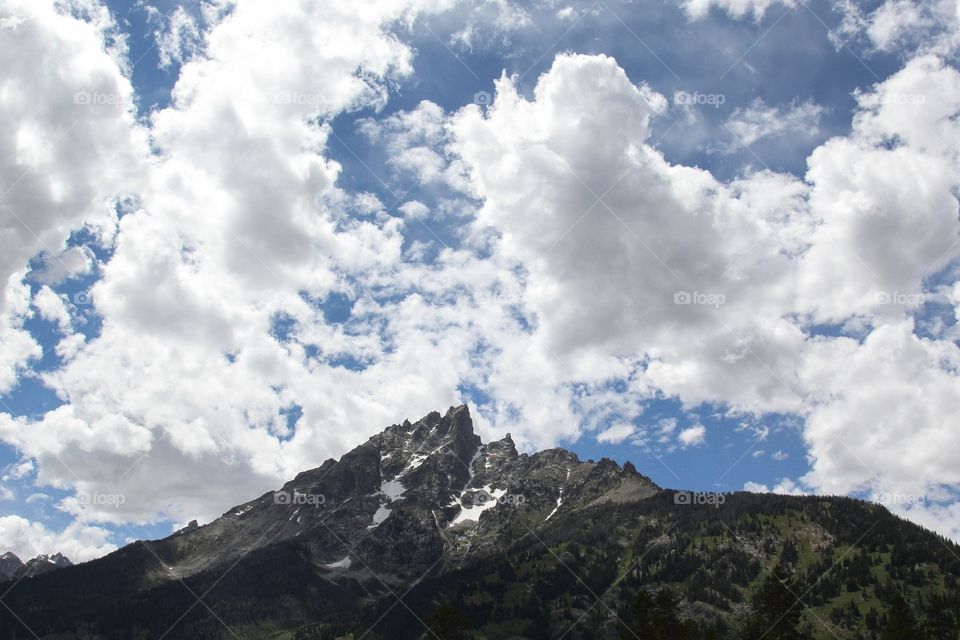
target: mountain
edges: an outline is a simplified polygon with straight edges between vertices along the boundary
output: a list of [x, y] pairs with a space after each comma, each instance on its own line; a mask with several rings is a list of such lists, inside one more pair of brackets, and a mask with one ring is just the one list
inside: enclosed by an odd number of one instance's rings
[[57, 553], [51, 556], [42, 554], [26, 562], [23, 566], [18, 569], [14, 576], [15, 578], [24, 577], [33, 577], [70, 566], [72, 566], [72, 562], [60, 553]]
[[20, 558], [11, 552], [7, 552], [0, 556], [0, 579], [13, 577], [24, 565]]
[[206, 526], [191, 525], [162, 540], [135, 542], [106, 557], [1, 587], [0, 639], [269, 638], [280, 640], [462, 638], [512, 639], [719, 638], [879, 638], [886, 627], [915, 628], [917, 637], [957, 637], [953, 611], [960, 609], [960, 547], [891, 514], [881, 506], [848, 498], [734, 494], [693, 494], [660, 488], [629, 463], [584, 461], [562, 448], [520, 455], [510, 437], [484, 445], [476, 434], [466, 405], [389, 427], [340, 458], [303, 472], [279, 489], [232, 508]]
[[72, 565], [71, 561], [59, 552], [51, 556], [42, 554], [24, 563], [13, 553], [8, 552], [0, 556], [0, 578], [10, 578], [33, 577]]

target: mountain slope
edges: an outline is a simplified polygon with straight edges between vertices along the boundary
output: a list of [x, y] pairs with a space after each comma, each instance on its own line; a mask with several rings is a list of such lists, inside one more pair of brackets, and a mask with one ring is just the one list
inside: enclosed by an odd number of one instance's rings
[[449, 604], [478, 638], [618, 638], [631, 620], [630, 603], [638, 591], [667, 586], [683, 600], [679, 610], [706, 635], [734, 637], [764, 579], [780, 564], [804, 586], [803, 620], [808, 637], [867, 638], [881, 625], [895, 593], [904, 593], [920, 607], [936, 594], [959, 602], [960, 555], [956, 546], [871, 504], [842, 498], [731, 494], [715, 505], [679, 500], [677, 492], [662, 490], [628, 463], [582, 461], [562, 449], [519, 455], [510, 438], [483, 445], [474, 433], [466, 406], [389, 427], [343, 457], [302, 473], [278, 490], [233, 508], [205, 527], [190, 527], [163, 540], [135, 543], [102, 559], [18, 583], [3, 600], [11, 610], [0, 610], [0, 638], [36, 637], [49, 638], [332, 638], [351, 633], [369, 638], [421, 638]]

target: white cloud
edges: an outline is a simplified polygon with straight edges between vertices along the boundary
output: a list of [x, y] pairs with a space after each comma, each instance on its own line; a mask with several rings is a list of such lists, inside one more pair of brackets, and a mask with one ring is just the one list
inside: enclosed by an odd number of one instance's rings
[[399, 208], [399, 209], [405, 218], [413, 220], [426, 218], [429, 213], [429, 210], [427, 206], [421, 202], [414, 200], [403, 203]]
[[960, 74], [934, 57], [912, 59], [905, 68], [858, 99], [863, 108], [855, 115], [852, 136], [830, 140], [810, 154], [807, 178], [812, 184], [810, 205], [822, 221], [809, 237], [810, 247], [802, 257], [796, 299], [820, 321], [837, 322], [863, 313], [883, 317], [896, 316], [916, 306], [924, 277], [939, 271], [956, 256], [958, 228], [957, 201], [952, 192], [956, 182], [957, 161], [953, 151], [960, 142], [960, 125], [950, 117], [960, 106]]
[[760, 98], [756, 98], [748, 107], [736, 109], [729, 117], [725, 125], [726, 129], [733, 138], [733, 142], [724, 150], [729, 154], [743, 147], [747, 147], [764, 138], [794, 134], [809, 138], [817, 134], [819, 130], [819, 120], [824, 111], [823, 107], [810, 101], [790, 104], [783, 107], [769, 106]]
[[182, 6], [178, 5], [172, 13], [166, 16], [161, 15], [156, 9], [152, 8], [151, 15], [153, 19], [160, 22], [161, 27], [153, 33], [159, 59], [159, 67], [165, 69], [175, 64], [181, 64], [200, 51], [203, 43], [202, 34], [196, 18]]
[[116, 64], [117, 50], [103, 41], [112, 26], [108, 14], [93, 6], [82, 8], [90, 22], [59, 12], [50, 1], [6, 0], [0, 4], [0, 58], [9, 62], [0, 82], [0, 119], [5, 123], [0, 138], [0, 175], [4, 176], [0, 199], [0, 394], [15, 385], [17, 373], [32, 358], [40, 356], [40, 347], [21, 326], [28, 313], [29, 291], [21, 282], [27, 261], [41, 250], [48, 254], [46, 270], [37, 276], [43, 281], [56, 282], [86, 270], [75, 250], [63, 251], [69, 231], [86, 223], [97, 228], [111, 227], [116, 217], [109, 200], [132, 186], [145, 144], [144, 134], [133, 120], [130, 84]]
[[522, 5], [508, 0], [470, 0], [461, 3], [462, 16], [457, 21], [465, 25], [450, 37], [452, 45], [468, 49], [488, 47], [495, 43], [503, 43], [514, 31], [532, 25], [532, 18]]
[[792, 480], [788, 478], [784, 478], [772, 488], [766, 484], [749, 481], [745, 482], [743, 488], [744, 491], [755, 493], [772, 493], [786, 495], [807, 495], [809, 492], [801, 488]]
[[48, 286], [44, 285], [37, 292], [34, 296], [33, 302], [42, 318], [55, 323], [60, 327], [64, 329], [69, 329], [71, 322], [70, 313], [63, 299]]
[[678, 434], [677, 439], [684, 447], [691, 446], [698, 446], [702, 444], [706, 441], [706, 428], [701, 425], [694, 425], [683, 430]]
[[3, 469], [3, 474], [0, 478], [2, 481], [6, 482], [10, 480], [18, 480], [24, 478], [34, 470], [33, 462], [29, 459], [24, 459], [17, 463], [12, 463]]
[[[910, 481], [908, 468], [925, 468], [912, 479], [922, 485], [939, 477], [955, 486], [952, 470], [960, 467], [945, 444], [952, 436], [946, 416], [956, 412], [955, 344], [917, 338], [906, 315], [918, 307], [925, 277], [939, 272], [958, 255], [957, 159], [960, 74], [931, 55], [919, 58], [860, 96], [850, 135], [829, 140], [812, 153], [804, 182], [763, 171], [724, 185], [699, 170], [669, 164], [645, 143], [662, 98], [632, 83], [608, 57], [559, 56], [550, 71], [539, 79], [530, 101], [519, 96], [510, 79], [501, 79], [495, 103], [485, 112], [466, 106], [451, 125], [457, 149], [467, 164], [475, 194], [485, 200], [477, 219], [500, 232], [499, 255], [522, 263], [528, 273], [525, 299], [552, 354], [647, 353], [646, 383], [691, 405], [713, 400], [747, 412], [793, 412], [805, 417], [814, 470], [801, 485], [785, 480], [775, 489], [789, 494], [807, 490], [843, 492]], [[807, 335], [812, 321], [859, 326], [867, 340]], [[678, 305], [672, 295], [687, 292]]]
[[[464, 380], [490, 385], [505, 402], [489, 408], [491, 418], [513, 415], [512, 402], [539, 397], [544, 409], [524, 418], [534, 424], [555, 424], [558, 433], [575, 433], [570, 394], [554, 372], [544, 376], [550, 356], [525, 339], [513, 309], [519, 299], [516, 274], [493, 261], [482, 261], [469, 252], [445, 250], [431, 266], [401, 262], [403, 220], [377, 212], [377, 202], [344, 194], [333, 185], [340, 167], [322, 155], [329, 130], [311, 118], [384, 103], [387, 82], [409, 72], [410, 51], [380, 26], [406, 15], [408, 4], [383, 4], [374, 12], [297, 2], [279, 5], [241, 4], [206, 34], [205, 54], [184, 64], [171, 107], [152, 115], [152, 134], [160, 154], [151, 164], [136, 205], [121, 218], [111, 242], [114, 251], [89, 295], [104, 324], [99, 335], [87, 342], [71, 335], [56, 346], [69, 362], [43, 379], [69, 403], [37, 419], [0, 417], [0, 437], [37, 462], [37, 484], [75, 491], [78, 496], [96, 493], [124, 495], [122, 504], [102, 509], [71, 496], [59, 507], [88, 521], [149, 522], [160, 518], [209, 520], [229, 504], [259, 493], [350, 447], [387, 423], [461, 401], [456, 387]], [[339, 291], [356, 297], [351, 329], [328, 324], [313, 302]], [[482, 340], [502, 358], [498, 374], [488, 377], [471, 355]], [[291, 339], [282, 344], [271, 334], [278, 313], [292, 319]], [[281, 410], [295, 403], [304, 411], [291, 438]], [[367, 366], [359, 372], [329, 363], [338, 356], [353, 357]], [[364, 209], [358, 220], [344, 214], [344, 203]], [[263, 50], [248, 48], [250, 34], [271, 45]], [[575, 374], [594, 365], [588, 360], [568, 368]], [[319, 46], [331, 39], [344, 38], [343, 47]], [[319, 356], [308, 356], [307, 346], [319, 348]], [[418, 115], [429, 115], [434, 108], [425, 104]], [[428, 137], [431, 120], [420, 119]]]
[[598, 434], [596, 438], [598, 442], [615, 444], [619, 444], [635, 433], [636, 428], [629, 424], [618, 424], [610, 427]]
[[909, 33], [918, 30], [925, 30], [933, 26], [932, 21], [929, 17], [923, 14], [922, 10], [916, 3], [909, 0], [887, 0], [884, 4], [871, 13], [867, 33], [878, 49], [885, 50], [889, 49]]
[[399, 112], [379, 121], [373, 118], [366, 118], [358, 122], [357, 128], [369, 141], [383, 144], [387, 164], [404, 177], [413, 177], [419, 184], [430, 185], [443, 182], [455, 187], [461, 184], [460, 167], [452, 163], [446, 152], [447, 137], [446, 126], [446, 115], [441, 107], [435, 103], [423, 100], [412, 110]]
[[851, 0], [842, 0], [834, 5], [843, 17], [840, 26], [830, 37], [838, 49], [853, 41], [864, 41], [868, 53], [893, 51], [950, 55], [960, 44], [960, 31], [957, 16], [957, 3], [953, 0], [887, 0], [865, 11], [861, 5]]
[[86, 525], [75, 521], [60, 532], [49, 531], [42, 523], [30, 521], [19, 516], [0, 516], [0, 548], [11, 551], [24, 561], [40, 554], [62, 553], [74, 563], [86, 561], [116, 550], [116, 546], [109, 542], [110, 532], [104, 528]]
[[56, 286], [70, 279], [91, 273], [95, 262], [95, 257], [90, 249], [84, 246], [76, 246], [67, 248], [61, 252], [46, 255], [45, 265], [41, 268], [32, 270], [30, 274], [31, 278], [39, 282], [52, 286]]
[[955, 445], [954, 420], [960, 409], [960, 348], [950, 342], [925, 340], [913, 335], [913, 322], [906, 320], [877, 328], [860, 344], [852, 340], [821, 347], [809, 360], [806, 375], [835, 400], [815, 408], [808, 417], [805, 434], [813, 469], [804, 479], [807, 484], [825, 493], [843, 493], [871, 489], [878, 491], [925, 494], [936, 485], [957, 485], [960, 481], [960, 450]]
[[[500, 79], [496, 101], [485, 114], [475, 107], [464, 107], [451, 126], [457, 149], [470, 169], [474, 192], [485, 200], [477, 219], [503, 235], [497, 249], [504, 259], [522, 262], [529, 273], [525, 298], [552, 353], [561, 356], [583, 352], [634, 356], [639, 346], [652, 358], [646, 374], [654, 385], [693, 404], [718, 396], [744, 409], [798, 406], [794, 395], [769, 372], [789, 380], [790, 358], [803, 347], [803, 332], [781, 317], [790, 295], [778, 282], [792, 266], [780, 239], [789, 240], [806, 228], [806, 211], [789, 211], [796, 189], [791, 179], [761, 177], [727, 187], [700, 169], [670, 165], [648, 143], [650, 120], [666, 107], [664, 97], [631, 82], [611, 58], [562, 55], [536, 85], [533, 102], [520, 98], [509, 78]], [[778, 183], [775, 189], [754, 188], [765, 181]]]
[[[102, 27], [57, 11], [50, 0], [4, 0], [0, 7], [0, 58], [9, 62], [0, 82], [0, 119], [5, 123], [0, 140], [0, 175], [5, 176], [0, 203], [0, 282], [5, 282], [42, 249], [56, 255], [62, 250], [69, 231], [87, 222], [110, 225], [112, 199], [130, 189], [146, 148], [144, 136], [134, 120], [131, 85], [104, 46]], [[0, 287], [0, 312], [10, 310], [7, 292]]]
[[755, 21], [760, 22], [763, 18], [768, 8], [774, 4], [781, 4], [788, 7], [794, 7], [797, 3], [793, 0], [680, 0], [682, 6], [691, 19], [702, 19], [707, 17], [711, 8], [715, 7], [725, 12], [731, 17], [739, 19], [751, 15]]

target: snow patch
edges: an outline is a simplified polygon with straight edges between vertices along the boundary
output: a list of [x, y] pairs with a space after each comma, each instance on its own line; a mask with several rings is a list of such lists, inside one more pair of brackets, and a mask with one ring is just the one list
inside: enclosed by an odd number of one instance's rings
[[[469, 490], [469, 488], [472, 483], [475, 476], [475, 463], [480, 456], [482, 447], [478, 447], [477, 451], [473, 455], [468, 465], [469, 476], [464, 488], [447, 506], [453, 506], [461, 503], [462, 499]], [[489, 459], [485, 462], [489, 463]]]
[[544, 522], [550, 519], [559, 509], [562, 504], [563, 491], [561, 487], [560, 493], [558, 497], [557, 502], [555, 507], [545, 519]]
[[367, 528], [369, 530], [376, 528], [390, 516], [393, 511], [385, 505], [381, 505], [375, 513], [372, 522]]
[[568, 467], [566, 474], [566, 478], [563, 485], [561, 485], [557, 501], [556, 506], [550, 514], [545, 518], [544, 522], [550, 519], [559, 509], [562, 504], [563, 495], [563, 491], [567, 480], [569, 480], [570, 473], [570, 469]]
[[324, 568], [331, 569], [350, 569], [352, 562], [350, 556], [346, 556], [338, 561], [331, 563], [322, 565]]
[[[382, 480], [380, 490], [372, 495], [381, 497], [381, 503], [374, 515], [372, 522], [367, 528], [369, 530], [377, 527], [391, 515], [392, 511], [387, 505], [392, 503], [402, 498], [402, 494], [406, 491], [406, 487], [398, 480]], [[383, 505], [384, 499], [386, 503]]]
[[431, 456], [448, 446], [447, 444], [443, 444], [428, 453], [415, 452], [411, 457], [404, 469], [397, 474], [396, 478], [402, 477], [408, 474], [418, 468]]
[[[481, 513], [497, 506], [500, 499], [507, 493], [507, 489], [493, 489], [491, 485], [487, 485], [480, 490], [473, 493], [480, 494], [481, 498], [476, 500], [476, 503], [468, 506], [461, 505], [461, 510], [458, 514], [451, 522], [449, 526], [451, 527], [467, 521], [478, 522], [480, 517]], [[486, 496], [480, 492], [485, 492]]]
[[390, 481], [382, 481], [379, 494], [384, 496], [391, 502], [400, 499], [406, 490], [405, 486], [399, 480], [392, 480]]

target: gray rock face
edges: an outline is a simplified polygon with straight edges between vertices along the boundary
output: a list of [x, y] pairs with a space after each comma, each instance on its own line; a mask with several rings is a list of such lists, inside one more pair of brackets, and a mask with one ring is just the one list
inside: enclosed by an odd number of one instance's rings
[[10, 578], [16, 575], [17, 571], [23, 566], [23, 563], [14, 553], [8, 552], [0, 556], [0, 579]]
[[337, 460], [328, 460], [317, 468], [300, 473], [280, 489], [233, 508], [208, 525], [188, 528], [150, 546], [169, 567], [159, 580], [187, 576], [279, 541], [296, 541], [308, 549], [314, 565], [332, 579], [362, 580], [372, 574], [402, 583], [419, 576], [428, 568], [457, 568], [510, 545], [516, 536], [543, 526], [551, 519], [602, 501], [620, 502], [642, 500], [661, 490], [631, 465], [622, 468], [610, 460], [584, 462], [566, 450], [554, 449], [531, 455], [519, 454], [510, 436], [484, 445], [475, 433], [467, 406], [451, 407], [444, 415], [434, 411], [418, 421], [392, 425]]

